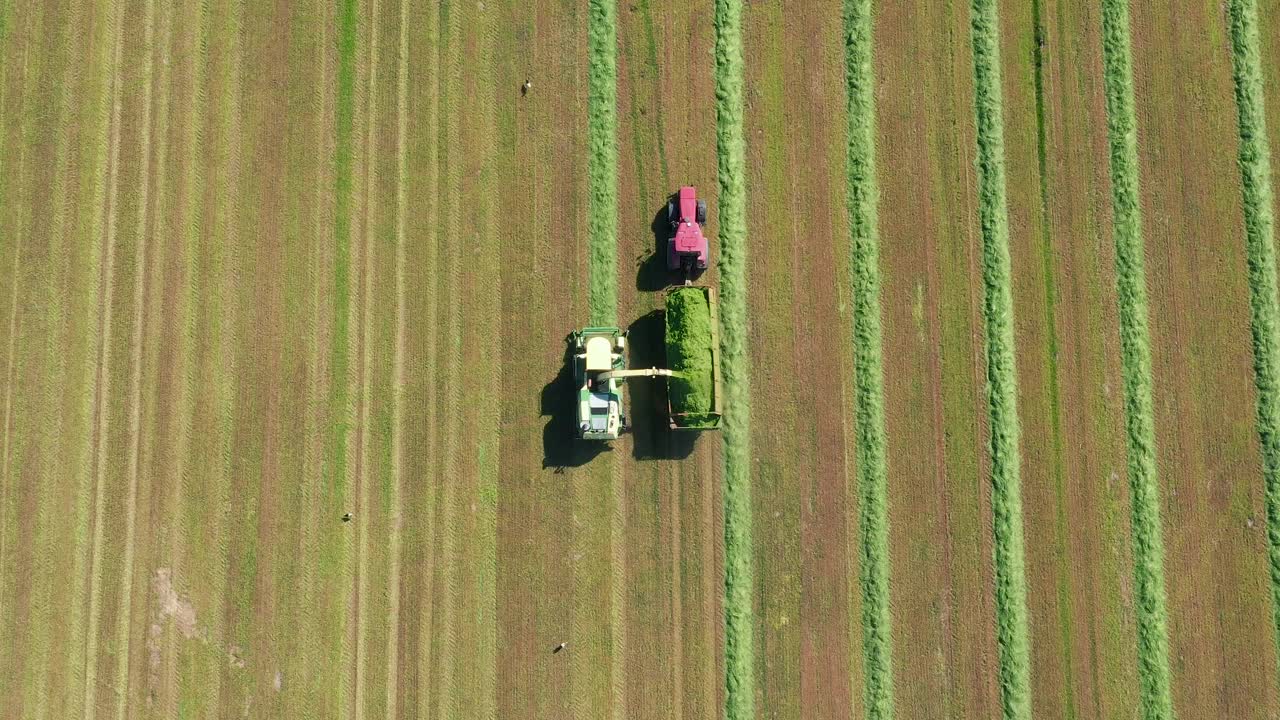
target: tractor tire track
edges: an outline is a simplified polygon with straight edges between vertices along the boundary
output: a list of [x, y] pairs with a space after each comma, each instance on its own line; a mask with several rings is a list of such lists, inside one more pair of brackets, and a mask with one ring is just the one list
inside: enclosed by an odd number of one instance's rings
[[[139, 495], [136, 503], [144, 511], [141, 571], [144, 581], [136, 599], [133, 595], [135, 586], [132, 580], [127, 608], [131, 616], [126, 631], [145, 640], [126, 656], [127, 667], [122, 670], [123, 683], [137, 690], [117, 711], [118, 720], [124, 720], [121, 714], [143, 698], [147, 708], [154, 706], [160, 656], [159, 637], [152, 633], [151, 590], [149, 580], [164, 560], [161, 556], [173, 537], [167, 498], [174, 483], [153, 480], [165, 477], [171, 467], [168, 449], [174, 368], [171, 362], [170, 337], [175, 299], [167, 277], [168, 263], [172, 262], [169, 245], [160, 242], [150, 259], [149, 284], [143, 303], [144, 309], [134, 322], [142, 322], [141, 317], [150, 318], [152, 333], [143, 332], [144, 353], [138, 361], [152, 368], [149, 380], [138, 379], [140, 388], [147, 388], [146, 408], [139, 410], [140, 420], [137, 432], [140, 436], [136, 473], [146, 494]], [[175, 7], [165, 3], [160, 23], [159, 40], [149, 58], [156, 54], [161, 67], [154, 115], [156, 146], [153, 163], [144, 152], [143, 170], [155, 195], [150, 213], [139, 210], [139, 243], [154, 237], [170, 237], [175, 234], [169, 215], [172, 203], [169, 193], [173, 22]]]
[[683, 584], [681, 575], [682, 557], [681, 524], [681, 472], [673, 473], [672, 490], [669, 494], [670, 504], [668, 511], [671, 526], [669, 537], [671, 561], [670, 580], [671, 625], [672, 629], [671, 656], [674, 660], [671, 664], [672, 686], [674, 701], [671, 711], [673, 720], [682, 720], [683, 714], [684, 677], [683, 638], [683, 615], [682, 598]]
[[[440, 10], [428, 7], [426, 26], [423, 30], [426, 48], [435, 52], [429, 66], [426, 118], [422, 126], [424, 135], [431, 138], [425, 175], [426, 223], [419, 227], [426, 230], [424, 271], [429, 287], [426, 297], [424, 340], [425, 371], [433, 376], [437, 365], [437, 334], [440, 305], [437, 294], [438, 232], [437, 227], [440, 210], [440, 179], [439, 156], [442, 147], [439, 114], [441, 85], [440, 71], [447, 48], [440, 35]], [[433, 652], [434, 644], [434, 602], [436, 559], [436, 521], [437, 491], [441, 477], [438, 471], [438, 456], [434, 449], [434, 431], [437, 421], [438, 383], [431, 381], [426, 384], [425, 403], [427, 459], [425, 465], [426, 475], [425, 523], [422, 545], [425, 554], [419, 596], [422, 600], [418, 633], [418, 658], [415, 670], [418, 692], [416, 718], [431, 718]]]
[[[304, 426], [307, 440], [302, 463], [304, 482], [301, 489], [302, 510], [300, 540], [303, 557], [320, 557], [326, 550], [315, 529], [327, 519], [332, 520], [333, 507], [327, 504], [329, 488], [314, 479], [325, 478], [327, 447], [324, 440], [331, 435], [327, 410], [333, 382], [329, 354], [323, 350], [332, 346], [332, 319], [326, 311], [332, 305], [325, 290], [331, 286], [331, 253], [335, 244], [328, 231], [335, 226], [333, 196], [328, 192], [337, 183], [331, 172], [336, 143], [335, 104], [332, 4], [313, 0], [307, 6], [308, 18], [316, 35], [312, 60], [318, 74], [317, 90], [310, 121], [314, 127], [310, 206], [306, 222], [310, 222], [309, 279], [310, 287], [308, 356], [305, 372], [308, 388], [304, 413]], [[302, 652], [309, 657], [322, 657], [327, 651], [320, 638], [327, 633], [326, 614], [317, 599], [322, 596], [322, 575], [316, 563], [304, 563], [300, 574], [301, 596], [310, 600], [299, 603]], [[303, 679], [304, 670], [299, 672], [301, 690], [312, 703], [323, 696], [322, 679], [317, 672]]]
[[[19, 698], [19, 712], [33, 712], [38, 718], [47, 711], [49, 668], [56, 653], [49, 648], [58, 641], [42, 637], [40, 631], [51, 626], [54, 581], [51, 572], [28, 572], [26, 567], [38, 567], [41, 558], [55, 557], [58, 551], [57, 500], [41, 488], [47, 487], [46, 473], [40, 472], [31, 483], [23, 482], [23, 473], [19, 471], [14, 488], [15, 555], [14, 590], [14, 626], [12, 641], [22, 656], [11, 673], [23, 692]], [[40, 252], [45, 239], [41, 237], [35, 198], [43, 193], [44, 155], [48, 140], [36, 136], [31, 116], [48, 112], [40, 89], [53, 71], [48, 57], [34, 57], [30, 45], [23, 45], [20, 91], [24, 118], [18, 123], [19, 189], [15, 205], [13, 234], [32, 257], [27, 261], [39, 269], [37, 279], [51, 271], [43, 265], [49, 256]], [[52, 388], [61, 382], [61, 365], [50, 348], [35, 363], [34, 377], [21, 377], [16, 371], [12, 383], [32, 384], [35, 403], [26, 422], [37, 428], [48, 428], [43, 432], [37, 430], [30, 453], [41, 457], [50, 454], [49, 430], [55, 431], [62, 418], [50, 414], [57, 405], [51, 400]], [[37, 337], [65, 315], [59, 295], [42, 294], [39, 282], [27, 284], [28, 302], [46, 304], [47, 313], [43, 319], [34, 312], [29, 332]], [[18, 443], [22, 444], [23, 404], [20, 394], [18, 417], [11, 420]], [[25, 31], [41, 38], [38, 28], [49, 22], [42, 11]], [[67, 118], [66, 94], [59, 106], [60, 122]], [[66, 141], [63, 134], [56, 141], [60, 154]], [[20, 520], [35, 515], [35, 522]], [[18, 628], [26, 629], [25, 638]]]
[[403, 513], [403, 431], [405, 379], [406, 329], [405, 269], [406, 262], [405, 225], [407, 158], [405, 149], [408, 57], [407, 0], [399, 0], [399, 40], [397, 77], [396, 138], [397, 171], [396, 184], [395, 312], [396, 322], [393, 362], [391, 428], [391, 477], [392, 487], [388, 590], [389, 607], [388, 618], [386, 702], [385, 707], [387, 720], [398, 720], [398, 704], [400, 612], [401, 552]]
[[[458, 616], [459, 572], [457, 557], [460, 544], [458, 494], [460, 467], [458, 442], [460, 433], [458, 425], [462, 420], [459, 380], [461, 372], [462, 346], [461, 308], [458, 302], [449, 302], [445, 335], [447, 362], [442, 376], [443, 398], [441, 405], [442, 417], [437, 422], [440, 452], [439, 478], [443, 487], [439, 509], [440, 583], [436, 590], [440, 595], [441, 607], [436, 636], [439, 640], [436, 710], [438, 720], [449, 720], [460, 715], [462, 704], [455, 685], [457, 677], [457, 649], [461, 632]], [[442, 172], [446, 177], [444, 218], [440, 224], [442, 260], [446, 262], [444, 298], [456, 299], [461, 288], [462, 258], [460, 209], [463, 159], [450, 150], [446, 155]], [[460, 6], [447, 10], [447, 44], [456, 50], [449, 58], [446, 73], [445, 97], [461, 99], [462, 70], [459, 55], [463, 27]], [[460, 130], [456, 115], [450, 114], [444, 130], [444, 145], [451, 149], [460, 147]]]
[[[257, 515], [256, 487], [247, 498], [237, 494], [241, 466], [236, 423], [240, 384], [253, 368], [254, 360], [241, 341], [253, 337], [256, 329], [245, 316], [251, 303], [242, 297], [240, 289], [249, 285], [252, 267], [242, 259], [245, 250], [249, 248], [240, 191], [212, 198], [213, 217], [206, 240], [210, 243], [217, 282], [214, 292], [214, 305], [222, 315], [214, 326], [218, 360], [211, 368], [215, 431], [211, 481], [218, 511], [214, 524], [218, 544], [209, 571], [216, 585], [210, 589], [208, 603], [216, 620], [207, 636], [216, 647], [225, 648], [238, 639], [230, 634], [235, 632], [233, 595], [238, 586], [240, 541], [230, 530], [234, 525], [233, 512], [244, 503], [248, 512]], [[215, 183], [227, 188], [245, 188], [244, 81], [244, 59], [245, 0], [223, 0], [230, 6], [213, 15], [223, 21], [210, 45], [216, 46], [218, 69], [211, 76], [220, 92], [215, 101], [218, 115], [215, 137]], [[216, 684], [211, 694], [213, 705], [219, 708], [239, 703], [233, 666], [217, 656]], [[193, 588], [196, 603], [200, 604], [200, 588]], [[201, 659], [213, 663], [213, 656]]]
[[147, 222], [150, 209], [149, 199], [152, 122], [153, 118], [155, 0], [146, 0], [144, 39], [143, 44], [146, 55], [142, 75], [144, 94], [139, 156], [143, 165], [139, 193], [137, 231], [138, 250], [135, 260], [134, 314], [131, 344], [132, 350], [129, 396], [130, 419], [127, 467], [128, 494], [125, 506], [125, 535], [123, 570], [121, 574], [115, 638], [115, 651], [118, 655], [116, 676], [114, 684], [117, 695], [116, 719], [124, 720], [129, 694], [128, 674], [130, 659], [132, 606], [139, 474], [139, 458], [142, 440], [142, 374], [144, 339], [144, 310], [150, 288], [147, 249]]
[[[180, 327], [179, 350], [181, 354], [177, 406], [177, 435], [174, 445], [174, 489], [168, 513], [171, 518], [182, 519], [184, 499], [192, 494], [191, 446], [195, 428], [195, 389], [198, 383], [197, 348], [197, 316], [195, 311], [199, 304], [197, 279], [192, 276], [204, 223], [203, 210], [196, 191], [206, 180], [197, 152], [204, 142], [206, 94], [202, 73], [207, 61], [207, 46], [202, 40], [208, 18], [207, 5], [202, 4], [190, 31], [190, 104], [182, 153], [186, 163], [182, 186], [185, 192], [179, 203], [179, 222], [184, 224], [179, 276], [186, 285], [186, 291], [179, 300], [178, 321]], [[165, 629], [166, 641], [162, 661], [166, 669], [162, 687], [162, 707], [167, 717], [176, 717], [179, 705], [178, 648], [178, 629], [170, 622]], [[173, 534], [168, 560], [171, 576], [182, 576], [186, 544], [181, 520], [174, 520], [180, 528]]]
[[[4, 407], [2, 417], [0, 449], [0, 566], [7, 567], [9, 527], [10, 523], [7, 510], [14, 475], [10, 469], [12, 435], [13, 399], [16, 382], [14, 369], [17, 346], [19, 290], [22, 284], [20, 273], [24, 234], [19, 227], [16, 232], [6, 234], [11, 240], [12, 263], [8, 281], [10, 285], [8, 330], [4, 380]], [[26, 110], [27, 93], [24, 86], [28, 79], [28, 54], [24, 49], [22, 56], [21, 81], [15, 82], [19, 89], [16, 114], [25, 119], [30, 115]], [[14, 191], [8, 177], [0, 181], [0, 208], [22, 208], [22, 201], [9, 204], [10, 196], [21, 194], [21, 187]], [[26, 144], [21, 141], [25, 134], [20, 128], [17, 155], [17, 177], [19, 184], [24, 175], [27, 159]], [[0, 117], [7, 117], [4, 113], [10, 102], [8, 77], [0, 71]], [[12, 613], [6, 611], [8, 578], [0, 583], [0, 617], [11, 617]], [[6, 27], [0, 34], [0, 39], [6, 42], [0, 46], [0, 68], [9, 49], [11, 29]], [[0, 163], [11, 168], [6, 136], [0, 136]], [[7, 8], [0, 8], [0, 14], [7, 14]], [[0, 640], [4, 639], [10, 630], [6, 629]]]
[[95, 700], [97, 684], [97, 639], [100, 609], [102, 551], [104, 527], [106, 439], [110, 399], [111, 336], [115, 254], [117, 230], [119, 166], [122, 104], [121, 63], [123, 40], [123, 6], [114, 10], [116, 14], [111, 86], [112, 102], [109, 148], [109, 174], [106, 202], [105, 250], [100, 283], [100, 320], [98, 338], [99, 345], [94, 416], [93, 463], [94, 500], [93, 504], [91, 557], [87, 570], [90, 584], [88, 598], [88, 624], [85, 638], [86, 646], [83, 658], [84, 678], [82, 708], [86, 720], [93, 720], [96, 714]]
[[[10, 457], [12, 433], [12, 405], [15, 383], [14, 373], [18, 322], [18, 303], [21, 280], [19, 273], [23, 242], [23, 233], [18, 232], [11, 234], [13, 255], [12, 269], [8, 277], [11, 287], [5, 374], [5, 400], [2, 420], [4, 425], [0, 430], [3, 440], [0, 452], [0, 516], [7, 521], [0, 525], [0, 564], [6, 563], [8, 538], [7, 517], [3, 509], [7, 507], [12, 475], [10, 468]], [[16, 177], [21, 178], [26, 161], [25, 145], [20, 143], [19, 147]], [[0, 585], [0, 617], [10, 617], [5, 611], [6, 587]], [[26, 93], [22, 93], [19, 113], [23, 118], [28, 115], [21, 109], [25, 105]], [[8, 200], [8, 187], [6, 179], [5, 192], [0, 198], [0, 206]], [[0, 83], [5, 80], [0, 74]], [[0, 147], [4, 141], [0, 137]]]
[[377, 117], [378, 31], [380, 0], [373, 0], [371, 17], [368, 24], [369, 52], [367, 61], [366, 108], [364, 122], [366, 126], [365, 151], [362, 163], [365, 175], [364, 224], [361, 235], [363, 260], [359, 283], [361, 290], [361, 336], [359, 342], [360, 388], [357, 456], [356, 460], [358, 552], [355, 605], [354, 718], [363, 720], [365, 712], [365, 696], [368, 622], [367, 618], [369, 559], [369, 539], [374, 513], [370, 503], [369, 452], [371, 390], [371, 356], [373, 317], [373, 219], [376, 213], [374, 188], [377, 180], [377, 146], [374, 139]]
[[[155, 51], [160, 68], [152, 134], [155, 144], [154, 161], [145, 161], [142, 171], [154, 175], [149, 181], [152, 195], [150, 217], [140, 222], [140, 240], [150, 242], [148, 284], [144, 305], [143, 366], [150, 369], [141, 378], [140, 442], [138, 463], [140, 520], [139, 559], [134, 562], [139, 576], [133, 580], [129, 631], [135, 639], [127, 670], [128, 681], [135, 690], [125, 710], [134, 717], [155, 707], [161, 660], [163, 626], [152, 629], [154, 589], [150, 583], [159, 567], [167, 567], [168, 548], [177, 538], [170, 503], [176, 484], [172, 478], [178, 351], [174, 334], [179, 304], [174, 276], [175, 250], [181, 250], [180, 230], [173, 221], [179, 183], [169, 176], [179, 174], [171, 155], [175, 132], [181, 131], [182, 121], [170, 122], [174, 114], [171, 88], [176, 82], [173, 57], [175, 6], [164, 3]], [[164, 238], [166, 242], [156, 243], [155, 238]], [[137, 710], [141, 698], [144, 710]]]
[[[330, 400], [334, 418], [333, 449], [330, 470], [332, 481], [328, 500], [350, 509], [356, 465], [348, 457], [352, 444], [354, 407], [359, 379], [351, 361], [353, 354], [358, 364], [360, 358], [353, 326], [359, 317], [356, 305], [351, 302], [351, 293], [360, 291], [360, 268], [351, 271], [353, 239], [356, 235], [352, 218], [358, 183], [353, 166], [353, 146], [360, 127], [356, 112], [361, 105], [359, 78], [363, 75], [363, 63], [359, 55], [360, 24], [355, 0], [342, 0], [338, 10], [338, 62], [336, 76], [338, 88], [336, 100], [335, 190], [334, 333], [331, 345], [335, 391]], [[332, 578], [335, 596], [341, 598], [342, 606], [334, 610], [335, 636], [342, 638], [337, 648], [338, 657], [333, 670], [338, 679], [333, 684], [333, 713], [352, 712], [355, 701], [355, 673], [351, 671], [356, 650], [356, 615], [358, 610], [353, 593], [356, 587], [356, 557], [351, 551], [352, 540], [345, 536], [335, 549], [339, 554], [339, 576]], [[358, 525], [355, 542], [359, 542], [362, 530]], [[362, 526], [368, 519], [361, 517], [358, 521]]]

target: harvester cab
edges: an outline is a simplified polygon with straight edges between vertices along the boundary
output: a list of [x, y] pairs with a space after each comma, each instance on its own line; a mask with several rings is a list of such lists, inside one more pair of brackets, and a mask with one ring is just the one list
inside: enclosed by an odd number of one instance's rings
[[583, 439], [608, 440], [616, 439], [624, 431], [623, 396], [617, 381], [611, 378], [600, 378], [604, 373], [625, 368], [625, 334], [615, 327], [589, 327], [571, 335], [574, 352], [574, 377], [577, 390], [578, 422], [578, 436]]
[[626, 332], [614, 327], [588, 327], [569, 336], [573, 345], [575, 385], [577, 389], [578, 438], [590, 440], [614, 440], [629, 429], [624, 412], [624, 402], [621, 381], [631, 377], [648, 377], [671, 376], [670, 370], [656, 368], [633, 370], [627, 369], [625, 360]]
[[667, 245], [667, 271], [678, 273], [684, 278], [685, 284], [691, 284], [693, 278], [709, 267], [709, 244], [703, 232], [707, 211], [706, 201], [697, 198], [696, 189], [691, 186], [684, 186], [668, 201], [668, 220], [673, 231]]

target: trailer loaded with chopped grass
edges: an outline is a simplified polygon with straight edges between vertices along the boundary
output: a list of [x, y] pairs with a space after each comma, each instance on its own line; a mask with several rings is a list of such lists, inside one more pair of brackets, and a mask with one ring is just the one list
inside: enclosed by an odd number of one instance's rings
[[668, 405], [670, 430], [699, 430], [714, 429], [719, 426], [722, 413], [722, 381], [719, 363], [719, 323], [717, 298], [713, 288], [699, 286], [683, 286], [669, 289], [666, 296], [665, 311], [665, 339], [667, 364], [673, 373], [669, 380]]

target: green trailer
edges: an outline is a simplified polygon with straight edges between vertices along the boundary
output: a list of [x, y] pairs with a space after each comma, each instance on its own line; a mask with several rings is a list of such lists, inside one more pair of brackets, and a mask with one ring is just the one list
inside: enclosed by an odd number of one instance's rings
[[668, 380], [668, 404], [669, 426], [672, 431], [698, 431], [718, 428], [722, 417], [722, 377], [719, 360], [720, 349], [718, 303], [715, 290], [709, 287], [685, 285], [668, 289], [665, 300], [665, 344], [667, 364], [672, 373]]

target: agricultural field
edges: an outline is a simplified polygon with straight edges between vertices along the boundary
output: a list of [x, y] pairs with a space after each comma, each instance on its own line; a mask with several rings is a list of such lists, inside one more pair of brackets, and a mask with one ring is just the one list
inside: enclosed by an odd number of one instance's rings
[[[0, 691], [12, 718], [519, 718], [698, 719], [1280, 717], [1280, 341], [1273, 148], [1280, 147], [1280, 4], [1276, 0], [1032, 2], [653, 0], [173, 0], [0, 0]], [[711, 267], [695, 283], [717, 289], [724, 416], [715, 431], [671, 432], [667, 404], [705, 385], [707, 347], [679, 362], [689, 376], [625, 383], [630, 433], [613, 442], [577, 440], [576, 385], [566, 335], [591, 324], [625, 329], [631, 368], [665, 366], [667, 198], [685, 184], [707, 201]]]

